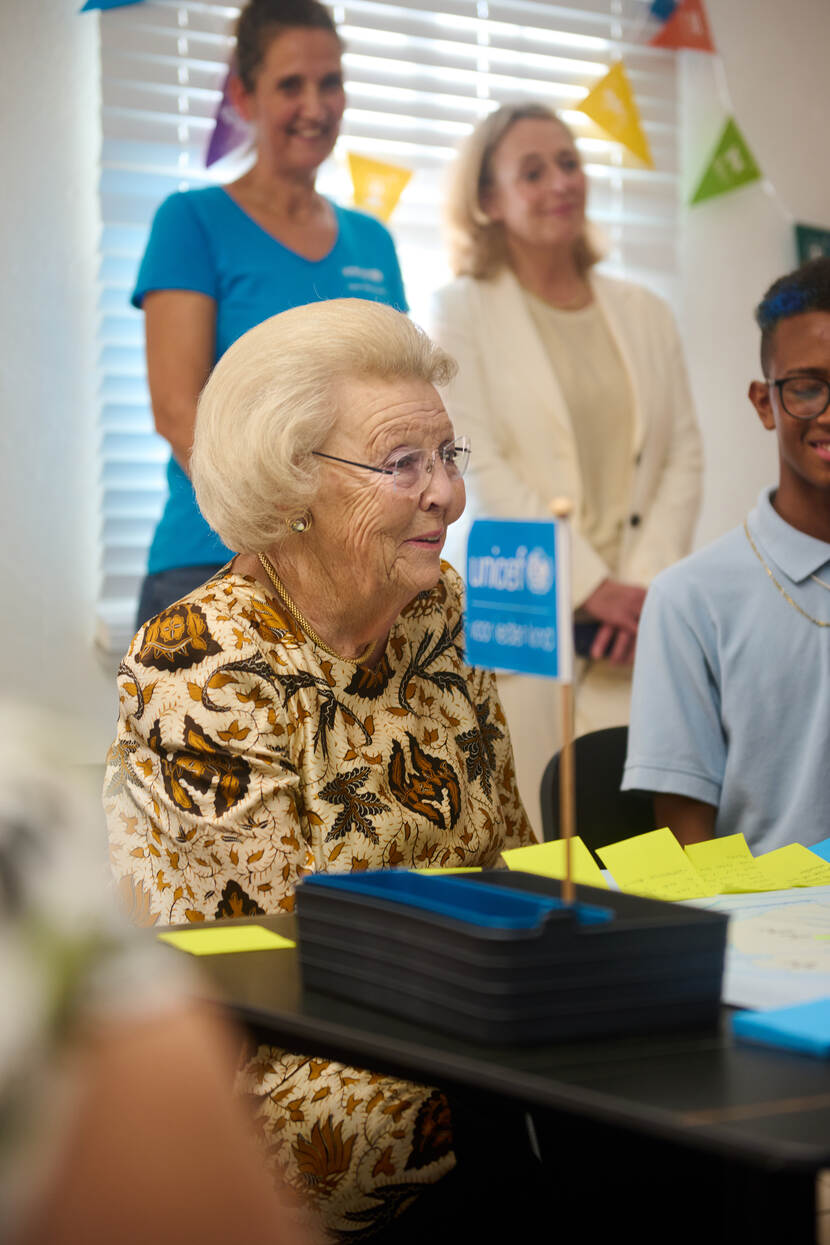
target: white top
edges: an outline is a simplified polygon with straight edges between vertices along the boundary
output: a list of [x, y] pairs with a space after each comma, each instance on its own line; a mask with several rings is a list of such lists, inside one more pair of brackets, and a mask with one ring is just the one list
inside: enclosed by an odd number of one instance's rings
[[582, 480], [582, 503], [578, 521], [583, 534], [613, 573], [617, 574], [621, 542], [627, 519], [633, 454], [633, 420], [631, 390], [623, 361], [597, 303], [575, 310], [557, 309], [525, 290], [526, 300], [551, 362], [570, 413]]
[[[549, 517], [548, 502], [555, 496], [569, 496], [574, 507], [573, 542], [573, 591], [575, 604], [581, 603], [612, 571], [580, 526], [584, 487], [574, 421], [559, 380], [516, 277], [508, 267], [489, 280], [460, 277], [435, 295], [431, 324], [432, 335], [459, 363], [459, 374], [443, 395], [457, 433], [470, 435], [473, 453], [467, 477], [469, 503], [464, 518], [450, 529], [446, 557], [462, 566], [468, 525], [477, 516]], [[590, 282], [595, 301], [623, 363], [631, 393], [633, 430], [625, 528], [620, 543], [618, 575], [627, 582], [648, 584], [655, 574], [688, 552], [700, 503], [702, 450], [680, 342], [669, 307], [656, 295], [637, 285], [591, 273]]]

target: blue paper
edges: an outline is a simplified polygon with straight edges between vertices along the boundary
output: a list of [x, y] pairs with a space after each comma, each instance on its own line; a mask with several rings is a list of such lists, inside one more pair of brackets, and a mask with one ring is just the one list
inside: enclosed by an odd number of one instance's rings
[[770, 1046], [793, 1050], [825, 1058], [830, 1057], [830, 998], [826, 997], [805, 1003], [766, 1011], [737, 1013], [732, 1019], [733, 1034], [741, 1039]]
[[816, 854], [829, 863], [830, 863], [830, 838], [828, 838], [815, 845], [809, 845], [809, 850]]

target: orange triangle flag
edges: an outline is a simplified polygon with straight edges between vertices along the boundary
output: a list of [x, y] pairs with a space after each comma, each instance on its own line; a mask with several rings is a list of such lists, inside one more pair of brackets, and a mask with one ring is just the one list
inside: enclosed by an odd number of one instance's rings
[[603, 78], [576, 108], [588, 116], [614, 139], [623, 145], [652, 169], [654, 165], [647, 139], [641, 125], [640, 117], [627, 74], [622, 61], [617, 61]]
[[682, 0], [660, 30], [649, 42], [651, 46], [673, 49], [686, 48], [714, 52], [715, 48], [702, 0]]

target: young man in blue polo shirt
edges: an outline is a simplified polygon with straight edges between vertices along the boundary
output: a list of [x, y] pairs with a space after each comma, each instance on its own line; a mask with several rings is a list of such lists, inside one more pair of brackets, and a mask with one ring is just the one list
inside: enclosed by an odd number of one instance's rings
[[744, 524], [658, 576], [649, 590], [639, 627], [628, 752], [622, 788], [653, 791], [657, 825], [669, 825], [683, 844], [741, 831], [755, 854], [795, 841], [810, 845], [830, 834], [830, 367], [830, 257], [812, 261], [774, 283], [757, 309], [764, 379], [751, 382], [748, 395], [765, 428], [776, 433], [779, 455], [778, 486], [763, 491]]

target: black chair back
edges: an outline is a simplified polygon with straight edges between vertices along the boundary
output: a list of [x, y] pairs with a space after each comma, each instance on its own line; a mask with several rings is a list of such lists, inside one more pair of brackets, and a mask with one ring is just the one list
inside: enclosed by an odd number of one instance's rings
[[[621, 792], [620, 788], [627, 746], [627, 726], [618, 726], [590, 733], [574, 740], [575, 799], [575, 831], [595, 855], [595, 849], [656, 828], [651, 795], [640, 792]], [[559, 838], [560, 756], [557, 752], [547, 766], [542, 780], [541, 799], [543, 832], [545, 841]]]

